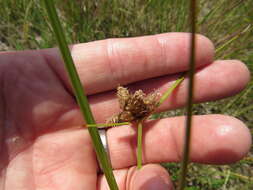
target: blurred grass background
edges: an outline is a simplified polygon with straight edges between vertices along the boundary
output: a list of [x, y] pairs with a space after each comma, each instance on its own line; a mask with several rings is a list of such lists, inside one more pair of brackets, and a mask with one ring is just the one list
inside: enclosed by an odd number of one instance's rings
[[[56, 0], [57, 8], [67, 35], [68, 43], [77, 43], [115, 37], [128, 37], [178, 31], [186, 32], [189, 31], [188, 18], [188, 0], [113, 0], [109, 1], [103, 0]], [[253, 0], [213, 0], [211, 1], [199, 0], [199, 6], [198, 31], [209, 38], [214, 42], [216, 49], [216, 59], [239, 59], [246, 63], [252, 74], [253, 70]], [[47, 15], [39, 0], [0, 0], [0, 50], [12, 50], [35, 49], [47, 48], [56, 46], [56, 42], [51, 30]], [[253, 189], [253, 146], [251, 151], [247, 157], [234, 165], [216, 166], [195, 164], [191, 164], [188, 180], [189, 187], [188, 190], [198, 190], [203, 189], [210, 190], [214, 189], [223, 190], [246, 190]], [[220, 113], [234, 116], [245, 122], [253, 134], [253, 81], [252, 78], [246, 89], [236, 96], [219, 101], [206, 103], [195, 105], [195, 114], [203, 114]], [[165, 163], [164, 165], [170, 172], [175, 183], [177, 183], [179, 171], [179, 165], [175, 163]], [[182, 110], [176, 110], [156, 115], [155, 117], [167, 117], [184, 114]]]

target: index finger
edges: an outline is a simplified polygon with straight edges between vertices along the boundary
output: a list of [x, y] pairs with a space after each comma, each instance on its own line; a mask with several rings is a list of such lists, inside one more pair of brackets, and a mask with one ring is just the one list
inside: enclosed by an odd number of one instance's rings
[[[131, 38], [113, 39], [104, 40], [74, 45], [71, 48], [71, 52], [80, 77], [88, 95], [97, 93], [113, 89], [119, 85], [124, 85], [138, 81], [159, 76], [178, 73], [188, 70], [190, 35], [187, 33], [169, 33], [165, 34]], [[202, 35], [197, 35], [196, 58], [196, 66], [199, 67], [209, 64], [213, 61], [214, 48], [212, 42]], [[57, 73], [59, 77], [63, 80], [66, 86], [70, 89], [70, 85], [61, 60], [58, 52], [56, 49], [44, 50], [43, 54], [47, 59], [49, 63]]]

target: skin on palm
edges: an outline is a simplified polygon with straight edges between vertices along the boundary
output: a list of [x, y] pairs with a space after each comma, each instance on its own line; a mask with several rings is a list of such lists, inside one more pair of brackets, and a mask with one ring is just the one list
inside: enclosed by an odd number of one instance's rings
[[[7, 189], [96, 189], [98, 167], [87, 130], [80, 127], [83, 123], [58, 52], [54, 49], [47, 50], [4, 53], [0, 54], [1, 63], [0, 67], [1, 87], [0, 125], [2, 141], [1, 152], [1, 174], [0, 188]], [[97, 122], [101, 123], [114, 114], [119, 112], [117, 100], [112, 90], [120, 84], [128, 85], [131, 90], [142, 89], [147, 93], [157, 88], [162, 94], [178, 76], [182, 72], [187, 70], [188, 48], [189, 34], [177, 33], [159, 35], [128, 39], [114, 39], [76, 45], [71, 47], [73, 57], [82, 81], [88, 94], [92, 109]], [[214, 115], [215, 116], [198, 116], [195, 127], [198, 135], [194, 138], [192, 160], [203, 163], [224, 163], [233, 162], [240, 159], [247, 153], [251, 142], [249, 132], [241, 122], [232, 118]], [[244, 88], [249, 79], [249, 73], [246, 67], [239, 61], [212, 61], [213, 45], [205, 37], [199, 36], [197, 54], [197, 65], [199, 69], [196, 74], [195, 102], [200, 102], [218, 99], [235, 94]], [[149, 123], [144, 131], [144, 163], [179, 160], [184, 118], [179, 117], [162, 120], [156, 123]], [[122, 189], [132, 186], [134, 179], [127, 176], [128, 167], [135, 165], [135, 130], [130, 127], [111, 128], [108, 133], [110, 152], [113, 166]], [[164, 104], [159, 111], [183, 106], [185, 102], [187, 82], [187, 78]], [[165, 171], [157, 166], [152, 166], [145, 169], [156, 168], [163, 176]], [[101, 187], [105, 185], [103, 176], [99, 176], [99, 183]], [[207, 134], [213, 134], [211, 139], [207, 136], [201, 140], [197, 137]], [[165, 151], [157, 148], [158, 139], [161, 147], [167, 147]], [[223, 150], [215, 151], [223, 142]], [[203, 152], [203, 145], [208, 152]], [[132, 168], [134, 174], [130, 176], [137, 175]]]

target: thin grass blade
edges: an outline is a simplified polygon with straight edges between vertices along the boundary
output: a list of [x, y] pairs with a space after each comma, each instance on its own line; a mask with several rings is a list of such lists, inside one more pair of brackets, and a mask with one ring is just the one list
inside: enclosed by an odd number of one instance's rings
[[[54, 5], [54, 1], [50, 0], [44, 0], [45, 6], [53, 29], [64, 61], [66, 69], [69, 75], [77, 101], [79, 105], [84, 118], [88, 124], [96, 124], [94, 119], [86, 96], [78, 75], [72, 58], [68, 47], [64, 33], [62, 28]], [[97, 156], [103, 171], [106, 177], [109, 186], [111, 190], [119, 190], [115, 179], [113, 175], [112, 168], [110, 163], [106, 152], [103, 147], [97, 128], [88, 128]]]
[[194, 83], [195, 63], [195, 45], [196, 36], [195, 38], [196, 28], [196, 24], [197, 18], [196, 20], [197, 14], [197, 7], [196, 0], [191, 0], [190, 5], [190, 17], [191, 31], [191, 35], [190, 44], [191, 42], [190, 49], [190, 56], [189, 61], [190, 59], [189, 78], [187, 107], [187, 112], [186, 125], [184, 142], [183, 157], [181, 167], [181, 173], [179, 185], [179, 190], [183, 190], [184, 189], [186, 185], [187, 167], [189, 162], [190, 148], [191, 137], [192, 119], [193, 98], [194, 96], [193, 90], [194, 88]]
[[216, 49], [215, 53], [217, 53], [224, 49], [226, 47], [234, 41], [240, 37], [240, 36], [249, 31], [253, 28], [253, 24], [250, 24], [248, 25], [241, 31], [237, 34], [232, 37], [230, 38], [232, 39], [230, 39], [222, 45]]
[[126, 125], [130, 125], [130, 122], [124, 122], [120, 123], [109, 123], [95, 124], [88, 124], [84, 126], [91, 127], [104, 128], [108, 127], [121, 126]]
[[184, 79], [184, 77], [180, 77], [182, 78], [179, 78], [173, 83], [171, 87], [167, 89], [165, 93], [163, 94], [158, 103], [157, 107], [159, 107], [171, 94], [174, 90]]

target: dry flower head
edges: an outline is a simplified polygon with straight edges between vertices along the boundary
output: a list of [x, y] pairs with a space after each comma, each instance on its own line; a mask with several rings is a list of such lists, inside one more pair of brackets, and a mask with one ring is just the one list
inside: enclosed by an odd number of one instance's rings
[[154, 92], [147, 95], [142, 90], [138, 90], [133, 93], [133, 94], [128, 91], [128, 89], [121, 86], [120, 85], [117, 89], [117, 95], [121, 112], [110, 119], [109, 118], [108, 123], [116, 123], [125, 122], [140, 121], [146, 118], [151, 114], [152, 114], [157, 107], [160, 96], [159, 92]]

